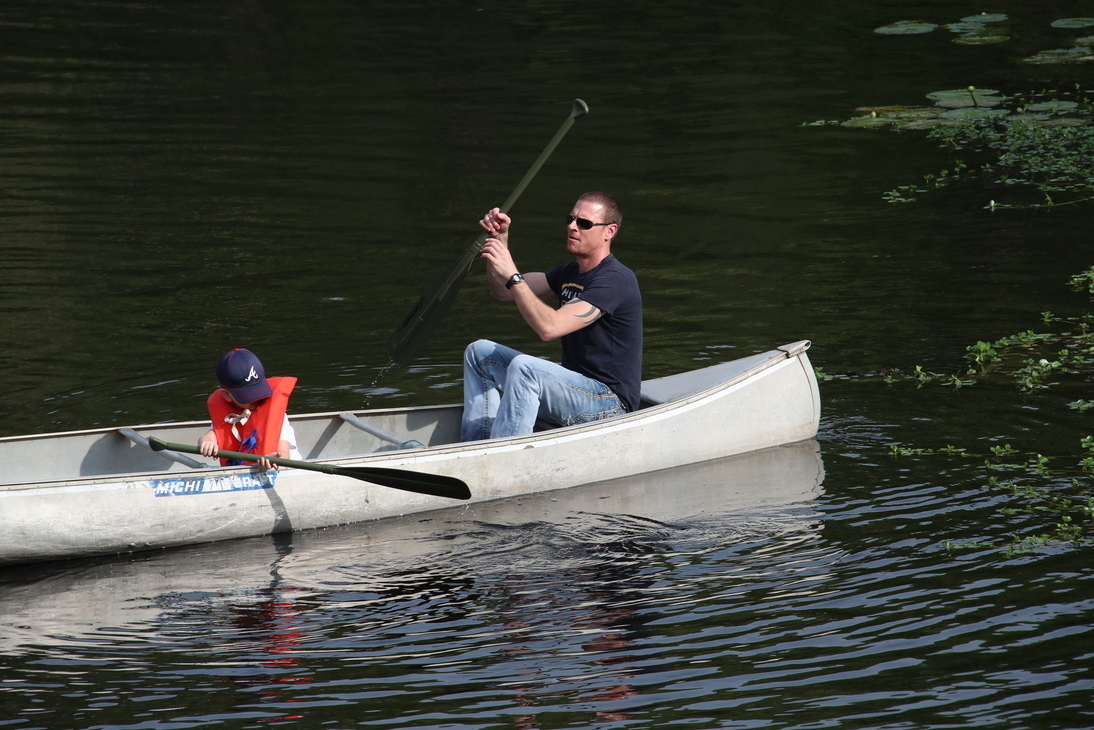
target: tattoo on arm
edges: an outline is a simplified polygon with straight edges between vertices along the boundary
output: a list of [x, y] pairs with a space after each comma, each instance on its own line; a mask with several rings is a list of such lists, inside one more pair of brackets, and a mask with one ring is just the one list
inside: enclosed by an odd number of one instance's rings
[[585, 319], [591, 317], [590, 323], [594, 322], [602, 316], [603, 312], [594, 306], [590, 305], [588, 310], [586, 312], [572, 315], [578, 318]]

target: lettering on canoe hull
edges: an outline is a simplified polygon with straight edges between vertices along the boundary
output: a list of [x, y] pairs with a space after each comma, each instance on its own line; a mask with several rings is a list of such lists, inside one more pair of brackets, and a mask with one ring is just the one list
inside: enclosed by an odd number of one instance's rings
[[150, 483], [155, 497], [164, 497], [209, 494], [274, 488], [278, 472], [272, 471], [263, 473], [236, 474], [221, 476], [208, 476], [151, 480]]

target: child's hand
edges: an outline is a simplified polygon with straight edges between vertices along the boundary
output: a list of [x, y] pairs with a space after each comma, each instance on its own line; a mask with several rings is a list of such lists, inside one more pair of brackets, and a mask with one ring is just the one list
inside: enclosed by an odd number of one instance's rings
[[200, 438], [198, 442], [198, 447], [201, 454], [207, 457], [212, 457], [216, 455], [219, 449], [214, 431], [209, 431]]
[[[263, 471], [278, 470], [278, 465], [271, 462], [265, 458], [260, 458], [255, 464]], [[268, 454], [265, 456], [280, 456], [280, 452], [273, 452], [275, 453]]]

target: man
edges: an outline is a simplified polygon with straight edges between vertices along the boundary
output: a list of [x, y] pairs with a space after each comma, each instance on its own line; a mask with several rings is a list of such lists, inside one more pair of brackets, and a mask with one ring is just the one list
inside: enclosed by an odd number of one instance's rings
[[[478, 340], [467, 347], [464, 356], [464, 410], [461, 434], [463, 442], [531, 433], [537, 418], [562, 426], [588, 422], [635, 410], [639, 406], [642, 350], [642, 300], [635, 274], [612, 255], [611, 246], [623, 219], [617, 202], [604, 192], [582, 194], [567, 217], [567, 250], [576, 260], [544, 272], [521, 274], [509, 250], [510, 217], [493, 208], [479, 223], [489, 233], [482, 250], [492, 295], [499, 300], [514, 302], [526, 322], [544, 342], [562, 338], [562, 365], [527, 355], [487, 340]], [[557, 310], [548, 304], [548, 300], [561, 302]]]

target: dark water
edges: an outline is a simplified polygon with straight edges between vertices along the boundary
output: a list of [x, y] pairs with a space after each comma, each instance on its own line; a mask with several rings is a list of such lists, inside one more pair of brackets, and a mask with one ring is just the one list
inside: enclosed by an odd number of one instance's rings
[[[799, 126], [818, 119], [847, 119], [857, 106], [924, 103], [925, 93], [970, 85], [1011, 91], [1093, 84], [1094, 65], [1027, 65], [1020, 60], [1086, 32], [1051, 29], [1052, 20], [1094, 14], [1081, 2], [670, 3], [167, 3], [9, 0], [0, 7], [0, 351], [2, 435], [201, 418], [216, 358], [233, 345], [255, 349], [272, 373], [299, 376], [296, 412], [458, 400], [460, 350], [469, 340], [486, 336], [546, 355], [512, 311], [488, 300], [479, 270], [415, 367], [386, 369], [385, 338], [426, 284], [475, 238], [477, 216], [504, 199], [580, 96], [591, 106], [515, 208], [514, 256], [526, 271], [561, 261], [561, 219], [579, 192], [604, 188], [622, 200], [627, 223], [616, 253], [640, 275], [646, 303], [647, 377], [810, 338], [814, 363], [829, 372], [923, 367], [945, 373], [966, 369], [965, 346], [1038, 326], [1041, 312], [1080, 314], [1089, 302], [1063, 285], [1091, 261], [1088, 206], [990, 212], [983, 207], [1000, 192], [973, 182], [894, 207], [881, 194], [948, 165], [949, 157], [921, 134]], [[1000, 381], [956, 390], [866, 379], [823, 383], [822, 485], [745, 466], [665, 475], [655, 488], [685, 497], [647, 513], [624, 500], [650, 487], [640, 481], [543, 502], [128, 558], [21, 569], [0, 577], [0, 728], [495, 727], [1078, 728], [1092, 725], [1094, 583], [1088, 546], [1059, 545], [1011, 557], [997, 546], [1037, 520], [1005, 521], [977, 459], [891, 458], [890, 447], [1011, 444], [1024, 451], [1065, 456], [1094, 428], [1066, 402], [1089, 396], [1085, 381], [1026, 397]], [[982, 11], [1009, 14], [1012, 40], [993, 46], [958, 46], [944, 30], [921, 36], [878, 36], [872, 29], [903, 18], [945, 23]], [[781, 499], [735, 499], [742, 483], [780, 493]], [[990, 545], [953, 552], [947, 541]]]

